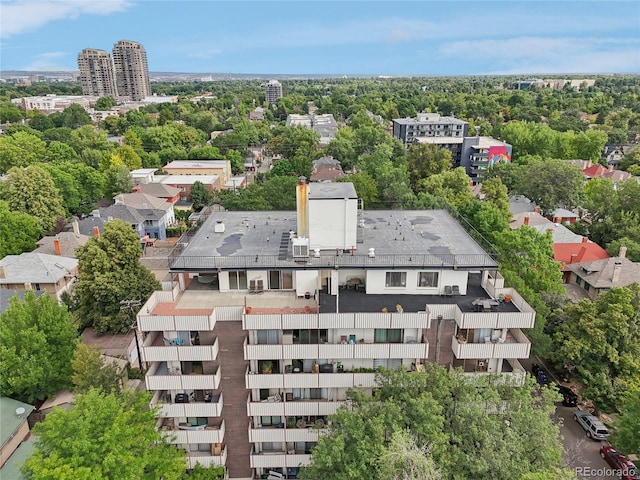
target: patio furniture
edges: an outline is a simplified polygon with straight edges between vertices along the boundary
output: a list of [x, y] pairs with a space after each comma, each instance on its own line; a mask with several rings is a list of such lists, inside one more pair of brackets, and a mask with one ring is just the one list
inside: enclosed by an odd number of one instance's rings
[[451, 285], [452, 291], [452, 295], [456, 295], [457, 296], [461, 295], [461, 293], [458, 285], [453, 285], [452, 287]]
[[453, 292], [452, 286], [448, 285], [444, 287], [444, 296], [452, 296]]

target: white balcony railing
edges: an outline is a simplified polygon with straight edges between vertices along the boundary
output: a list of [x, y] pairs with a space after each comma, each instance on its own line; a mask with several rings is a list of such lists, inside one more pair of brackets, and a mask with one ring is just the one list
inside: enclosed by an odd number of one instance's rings
[[162, 431], [163, 435], [167, 436], [170, 443], [175, 444], [194, 444], [198, 443], [202, 444], [207, 443], [222, 443], [224, 439], [225, 429], [225, 423], [223, 421], [220, 427], [208, 427], [201, 429], [180, 429], [164, 430]]
[[213, 345], [153, 346], [146, 346], [141, 349], [142, 353], [143, 361], [149, 362], [160, 361], [212, 361], [217, 359], [219, 348], [218, 339], [216, 338]]
[[249, 417], [272, 416], [279, 416], [283, 417], [290, 416], [321, 416], [334, 414], [346, 401], [321, 401], [305, 400], [303, 401], [271, 402], [248, 402], [247, 407], [247, 414]]
[[375, 384], [375, 373], [303, 373], [281, 374], [253, 374], [249, 373], [245, 376], [246, 386], [247, 389], [262, 388], [328, 388], [332, 387], [339, 388], [347, 388], [359, 386], [366, 387], [373, 387]]
[[318, 358], [342, 360], [353, 359], [398, 358], [428, 358], [428, 344], [424, 343], [390, 344], [381, 343], [371, 344], [356, 343], [358, 344], [321, 344], [253, 345], [245, 344], [245, 359], [250, 360], [272, 359], [277, 358], [283, 359]]
[[520, 358], [529, 358], [531, 343], [520, 329], [509, 329], [508, 334], [511, 338], [503, 343], [501, 341], [478, 343], [461, 342], [455, 337], [452, 338], [452, 348], [454, 355], [457, 359], [478, 359], [501, 358], [513, 359]]
[[218, 390], [221, 379], [221, 369], [218, 367], [215, 374], [202, 374], [180, 375], [160, 374], [156, 374], [157, 368], [157, 363], [149, 369], [149, 373], [145, 377], [145, 382], [147, 390]]
[[215, 466], [225, 466], [227, 458], [227, 451], [226, 447], [221, 450], [220, 455], [199, 454], [195, 452], [189, 452], [187, 459], [188, 461], [189, 468], [195, 468], [196, 464], [200, 464], [204, 467]]
[[250, 457], [250, 464], [251, 468], [276, 468], [295, 467], [308, 465], [311, 459], [311, 455], [305, 454], [286, 454], [283, 452], [264, 452], [259, 454], [254, 453]]
[[343, 313], [299, 314], [249, 314], [243, 316], [243, 329], [248, 330], [265, 329], [280, 330], [306, 328], [313, 329], [350, 329], [402, 328], [428, 329], [430, 325], [430, 315], [426, 312], [402, 313]]
[[162, 417], [168, 417], [172, 418], [179, 417], [217, 417], [221, 416], [224, 403], [223, 402], [223, 396], [221, 393], [217, 402], [202, 402], [180, 403], [156, 403], [159, 409], [158, 414]]
[[299, 429], [295, 428], [291, 429], [275, 428], [259, 428], [255, 429], [249, 429], [249, 442], [253, 443], [264, 442], [317, 442], [320, 432], [318, 429], [310, 428], [305, 428]]

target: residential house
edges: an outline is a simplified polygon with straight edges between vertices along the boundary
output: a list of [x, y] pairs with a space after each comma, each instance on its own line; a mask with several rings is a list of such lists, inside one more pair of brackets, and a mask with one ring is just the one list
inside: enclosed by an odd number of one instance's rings
[[154, 183], [155, 173], [159, 170], [155, 168], [142, 168], [140, 169], [133, 170], [130, 172], [130, 176], [135, 186], [136, 185], [150, 183]]
[[7, 397], [0, 397], [0, 467], [2, 467], [29, 434], [30, 430], [28, 425], [27, 418], [35, 408], [33, 406]]
[[537, 207], [535, 203], [526, 197], [522, 195], [513, 195], [509, 197], [509, 208], [512, 215], [528, 212], [539, 212], [539, 207]]
[[61, 232], [53, 236], [45, 236], [36, 243], [37, 247], [35, 252], [50, 255], [58, 255], [71, 258], [77, 258], [75, 252], [77, 248], [85, 244], [90, 237], [79, 233], [71, 232]]
[[235, 191], [242, 188], [246, 187], [247, 183], [247, 177], [243, 176], [234, 176], [230, 178], [230, 180], [225, 184], [224, 188], [228, 190], [233, 190]]
[[609, 171], [608, 168], [600, 164], [594, 164], [589, 167], [585, 168], [582, 172], [586, 179], [589, 180], [594, 178], [598, 178]]
[[530, 225], [541, 234], [551, 233], [553, 243], [577, 243], [582, 242], [583, 236], [576, 234], [563, 225], [558, 223], [552, 223], [544, 225]]
[[607, 165], [615, 168], [619, 168], [621, 161], [624, 157], [626, 155], [636, 148], [638, 148], [638, 144], [618, 145], [613, 145], [609, 144], [604, 146], [602, 154], [602, 158], [606, 163]]
[[224, 185], [232, 175], [231, 165], [229, 160], [201, 160], [181, 161], [172, 161], [163, 167], [164, 172], [170, 175], [216, 175], [220, 177], [220, 184]]
[[168, 184], [160, 183], [141, 183], [134, 190], [134, 192], [142, 193], [154, 197], [162, 199], [174, 206], [178, 200], [179, 201], [181, 197], [182, 191], [181, 189]]
[[538, 212], [534, 211], [530, 212], [525, 212], [514, 214], [508, 226], [513, 230], [514, 230], [524, 225], [533, 227], [542, 226], [548, 226], [554, 223], [548, 219]]
[[[23, 290], [8, 290], [0, 288], [0, 313], [4, 312], [8, 309], [13, 298], [17, 296], [20, 301], [23, 301], [27, 291]], [[45, 293], [44, 291], [34, 291], [37, 297]]]
[[312, 172], [310, 178], [310, 182], [329, 182], [334, 181], [341, 177], [345, 176], [340, 162], [331, 156], [325, 156], [312, 162]]
[[115, 205], [109, 208], [116, 207], [122, 205], [136, 209], [139, 215], [144, 219], [143, 224], [143, 233], [151, 238], [166, 240], [166, 228], [176, 223], [173, 204], [162, 199], [143, 193], [130, 193], [128, 194], [120, 194], [115, 197]]
[[249, 112], [249, 113], [248, 117], [250, 121], [260, 121], [264, 120], [264, 108], [260, 107], [256, 107], [253, 111]]
[[626, 247], [621, 247], [619, 256], [591, 261], [567, 264], [566, 268], [571, 272], [567, 283], [581, 287], [592, 300], [602, 291], [606, 291], [613, 287], [620, 287], [629, 285], [635, 282], [640, 284], [640, 263], [635, 263], [626, 258]]
[[553, 247], [554, 253], [554, 259], [562, 264], [563, 280], [564, 283], [569, 283], [572, 271], [567, 268], [569, 264], [588, 262], [596, 260], [600, 260], [610, 258], [610, 255], [598, 244], [590, 241], [584, 236], [581, 242], [573, 243], [554, 243]]
[[288, 114], [286, 121], [286, 126], [291, 127], [301, 126], [308, 129], [312, 130], [320, 136], [319, 145], [325, 145], [334, 140], [338, 129], [338, 125], [332, 114], [309, 114], [305, 115], [295, 114]]
[[[200, 175], [196, 174], [189, 175], [167, 175], [155, 177], [162, 183], [174, 187], [180, 190], [180, 201], [190, 201], [191, 197], [191, 190], [195, 182], [199, 182], [208, 190], [212, 193], [221, 190], [222, 186], [221, 182], [223, 177], [213, 174]], [[225, 183], [229, 182], [232, 176], [229, 176]]]
[[78, 260], [57, 255], [50, 255], [33, 252], [28, 252], [18, 255], [8, 255], [0, 260], [0, 289], [23, 291], [33, 290], [46, 292], [54, 299], [60, 302], [63, 293], [72, 291], [78, 272]]
[[371, 394], [377, 367], [420, 369], [426, 362], [463, 370], [470, 378], [496, 373], [498, 381], [521, 384], [527, 375], [517, 359], [529, 357], [531, 344], [522, 330], [534, 327], [535, 312], [514, 289], [505, 287], [496, 262], [445, 210], [364, 210], [352, 183], [303, 183], [297, 186], [297, 212], [213, 212], [179, 255], [170, 264], [172, 283], [151, 296], [136, 315], [142, 339], [141, 354], [149, 369], [144, 382], [153, 395], [151, 404], [160, 408], [158, 426], [173, 443], [187, 450], [189, 465], [226, 465], [230, 478], [259, 478], [270, 473], [293, 479], [299, 466], [306, 464], [321, 432], [312, 427], [324, 425], [329, 415], [348, 402], [347, 390], [359, 385]]
[[552, 221], [556, 223], [569, 224], [573, 224], [579, 219], [579, 215], [573, 212], [563, 208], [558, 208], [552, 212], [551, 217]]

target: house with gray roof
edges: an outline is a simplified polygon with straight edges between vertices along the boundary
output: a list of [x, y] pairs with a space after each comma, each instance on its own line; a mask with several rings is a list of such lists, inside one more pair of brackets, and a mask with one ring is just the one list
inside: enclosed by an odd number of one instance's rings
[[640, 263], [635, 263], [626, 258], [626, 248], [622, 246], [618, 256], [614, 257], [586, 262], [575, 263], [566, 265], [566, 269], [570, 271], [569, 282], [570, 285], [576, 285], [582, 288], [592, 300], [601, 292], [606, 291], [614, 287], [620, 287], [627, 286], [633, 283], [640, 283]]
[[574, 233], [562, 224], [556, 223], [548, 223], [550, 224], [534, 225], [529, 225], [542, 234], [551, 233], [554, 244], [561, 243], [580, 243], [584, 237]]
[[34, 252], [27, 252], [19, 255], [8, 255], [0, 260], [0, 288], [8, 290], [21, 291], [33, 290], [46, 292], [53, 298], [60, 302], [62, 293], [72, 291], [78, 272], [78, 260], [56, 255], [50, 255]]
[[35, 252], [51, 255], [57, 255], [72, 258], [76, 258], [75, 250], [86, 243], [90, 237], [79, 233], [71, 232], [61, 232], [53, 236], [45, 236], [36, 243], [37, 247]]
[[25, 439], [29, 433], [29, 427], [27, 419], [30, 413], [34, 410], [34, 406], [6, 397], [0, 397], [0, 467], [2, 467], [9, 458]]

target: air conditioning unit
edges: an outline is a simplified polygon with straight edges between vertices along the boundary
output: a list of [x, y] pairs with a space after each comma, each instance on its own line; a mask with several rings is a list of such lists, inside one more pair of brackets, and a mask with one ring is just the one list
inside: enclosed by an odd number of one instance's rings
[[296, 237], [292, 239], [292, 250], [294, 258], [301, 258], [305, 257], [305, 258], [309, 256], [309, 239], [304, 237]]

